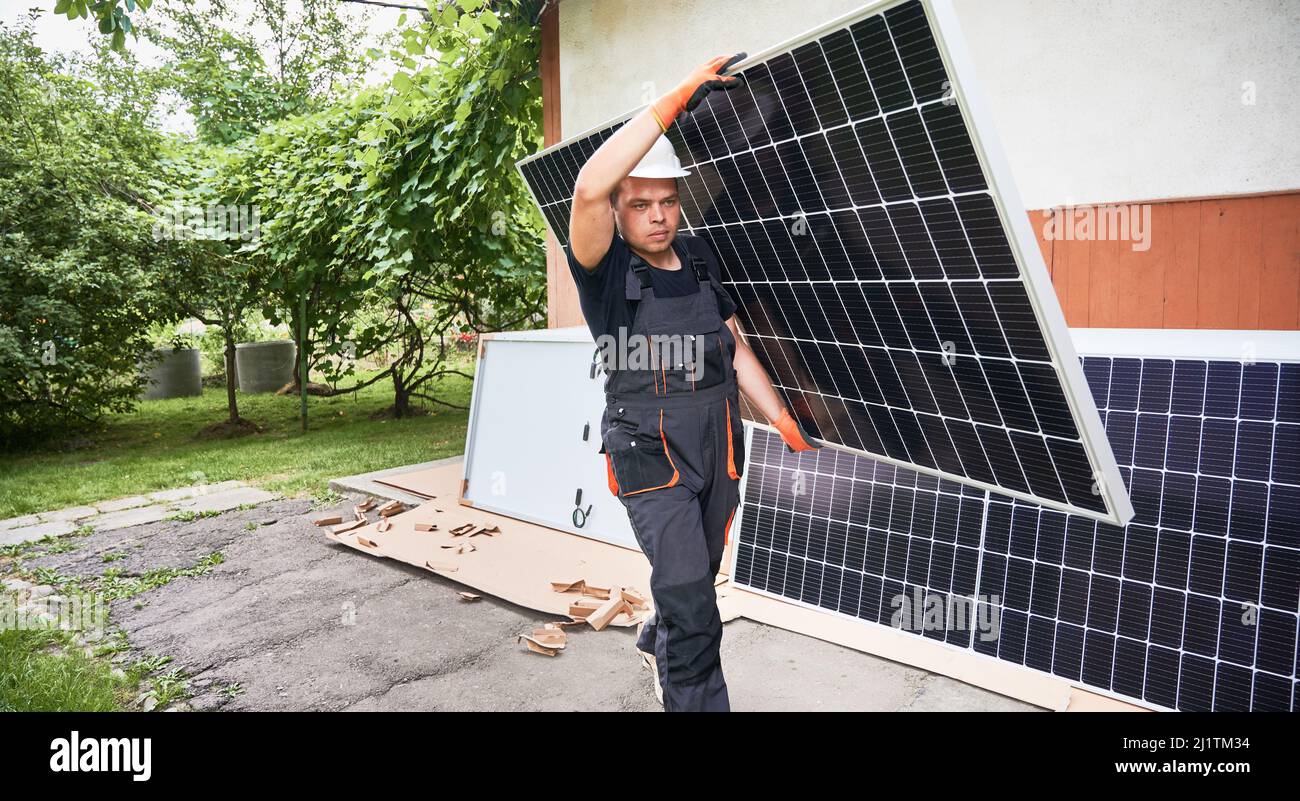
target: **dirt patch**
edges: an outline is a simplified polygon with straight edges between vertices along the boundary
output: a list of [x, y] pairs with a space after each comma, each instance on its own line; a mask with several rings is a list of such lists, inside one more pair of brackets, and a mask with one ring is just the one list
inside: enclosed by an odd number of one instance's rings
[[206, 426], [195, 435], [195, 439], [202, 440], [231, 439], [260, 433], [265, 430], [263, 426], [240, 417], [238, 420], [233, 422], [228, 420]]

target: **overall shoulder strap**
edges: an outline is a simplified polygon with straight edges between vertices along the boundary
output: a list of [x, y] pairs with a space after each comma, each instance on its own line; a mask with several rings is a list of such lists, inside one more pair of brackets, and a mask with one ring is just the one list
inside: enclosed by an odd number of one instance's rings
[[705, 283], [709, 282], [710, 277], [707, 260], [698, 253], [699, 248], [694, 245], [694, 237], [692, 234], [690, 239], [682, 240], [682, 249], [685, 255], [686, 261], [682, 262], [685, 267], [688, 260], [698, 282]]
[[690, 263], [698, 281], [705, 284], [710, 283], [710, 275], [708, 271], [707, 262], [702, 258], [693, 254], [690, 256]]
[[643, 290], [652, 288], [652, 279], [649, 271], [650, 267], [636, 254], [632, 254], [630, 264], [630, 268], [638, 280], [640, 286]]
[[625, 298], [630, 301], [638, 301], [642, 298], [643, 287], [648, 291], [652, 291], [649, 274], [645, 265], [633, 254], [629, 266], [625, 273]]

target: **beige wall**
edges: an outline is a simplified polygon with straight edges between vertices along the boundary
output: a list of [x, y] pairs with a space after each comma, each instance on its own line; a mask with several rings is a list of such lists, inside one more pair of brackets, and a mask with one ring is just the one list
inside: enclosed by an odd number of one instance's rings
[[[1233, 195], [1300, 189], [1300, 34], [1300, 2], [1281, 0], [954, 0], [974, 65], [1026, 207]], [[671, 87], [695, 65], [723, 52], [758, 52], [862, 6], [861, 0], [563, 0], [559, 7], [562, 128], [567, 138], [640, 106]], [[1255, 105], [1243, 104], [1243, 83], [1254, 82]]]

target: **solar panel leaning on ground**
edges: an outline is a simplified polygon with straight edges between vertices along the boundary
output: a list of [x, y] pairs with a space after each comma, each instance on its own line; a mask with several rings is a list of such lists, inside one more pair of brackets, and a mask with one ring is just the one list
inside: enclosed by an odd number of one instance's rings
[[[777, 435], [754, 428], [731, 576], [737, 584], [863, 620], [907, 629], [922, 636], [1067, 679], [1074, 683], [1157, 707], [1190, 711], [1297, 710], [1297, 619], [1300, 612], [1300, 364], [1092, 357], [1082, 360], [1137, 513], [1125, 529], [984, 492], [845, 452], [788, 453]], [[932, 594], [936, 601], [928, 629], [921, 613]], [[961, 596], [980, 603], [950, 606], [949, 599]]]
[[[964, 60], [952, 13], [945, 0], [876, 4], [739, 65], [748, 86], [708, 95], [704, 104], [672, 125], [668, 133], [691, 176], [680, 179], [684, 226], [713, 245], [748, 341], [793, 412], [811, 435], [829, 444], [1058, 508], [1121, 524], [1133, 513], [1074, 353], [1034, 237], [990, 132], [958, 81], [953, 80], [943, 58]], [[518, 165], [553, 232], [564, 245], [576, 173], [594, 151], [622, 124], [622, 120], [550, 148]], [[944, 38], [933, 35], [930, 22], [944, 30]]]

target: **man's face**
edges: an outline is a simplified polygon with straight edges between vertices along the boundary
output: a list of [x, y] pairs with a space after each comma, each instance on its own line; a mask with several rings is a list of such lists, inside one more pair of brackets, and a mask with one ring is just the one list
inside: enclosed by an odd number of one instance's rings
[[613, 210], [620, 234], [631, 247], [643, 252], [654, 253], [668, 250], [676, 234], [680, 219], [677, 185], [675, 178], [646, 178], [628, 176], [619, 187], [618, 201]]

